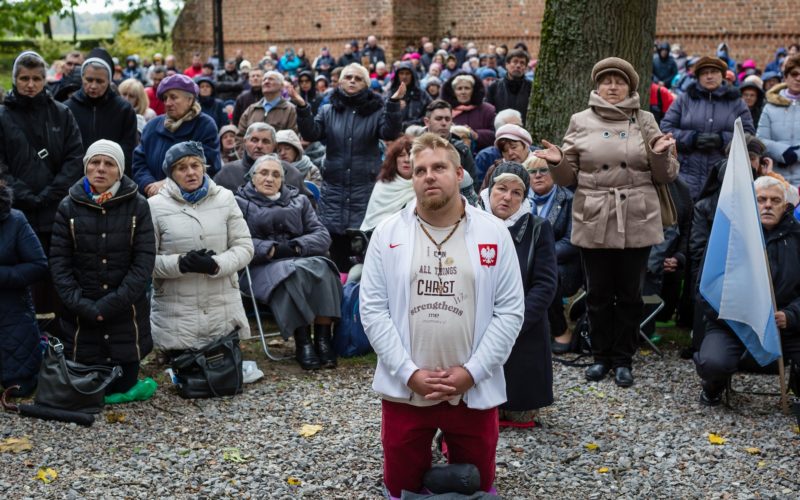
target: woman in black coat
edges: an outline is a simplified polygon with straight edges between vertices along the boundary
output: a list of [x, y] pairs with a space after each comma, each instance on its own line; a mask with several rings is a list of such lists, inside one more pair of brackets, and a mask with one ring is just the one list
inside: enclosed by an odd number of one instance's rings
[[523, 325], [510, 355], [504, 366], [507, 400], [499, 409], [501, 426], [532, 427], [536, 425], [534, 419], [538, 413], [538, 409], [553, 403], [550, 331], [547, 311], [557, 291], [558, 272], [553, 231], [548, 221], [531, 213], [531, 203], [527, 196], [530, 182], [528, 172], [518, 163], [506, 162], [498, 165], [493, 172], [486, 194], [482, 193], [481, 199], [488, 200], [491, 213], [504, 221], [511, 233], [515, 246], [520, 266], [525, 294], [525, 309]]
[[29, 286], [47, 275], [47, 259], [37, 238], [22, 212], [11, 208], [12, 194], [8, 187], [0, 180], [0, 387], [3, 389], [17, 385], [21, 386], [10, 394], [16, 397], [24, 397], [30, 395], [36, 387], [37, 377], [42, 357], [42, 351], [40, 347], [40, 336], [32, 301]]
[[[251, 181], [238, 189], [236, 197], [252, 236], [254, 253], [251, 263], [252, 293], [262, 303], [268, 304], [284, 338], [294, 334], [297, 360], [304, 369], [332, 368], [336, 367], [336, 356], [332, 344], [332, 320], [340, 318], [342, 290], [338, 269], [326, 256], [331, 241], [329, 232], [319, 220], [308, 198], [292, 186], [284, 183], [284, 173], [280, 158], [275, 155], [269, 154], [258, 158], [251, 170]], [[314, 336], [313, 347], [308, 329], [312, 323]]]
[[123, 173], [124, 155], [119, 145], [110, 141], [100, 140], [89, 147], [84, 158], [85, 176], [71, 187], [69, 194], [59, 205], [54, 226], [50, 258], [51, 272], [56, 289], [67, 310], [61, 321], [65, 351], [69, 359], [88, 364], [120, 365], [124, 374], [106, 390], [107, 395], [130, 396], [115, 402], [149, 398], [155, 389], [153, 380], [137, 382], [140, 361], [152, 350], [153, 344], [150, 332], [150, 305], [146, 292], [155, 263], [155, 237], [148, 202], [137, 192], [137, 185]]
[[341, 271], [346, 272], [350, 266], [349, 259], [350, 243], [346, 233], [347, 229], [360, 227], [382, 162], [380, 140], [394, 140], [402, 133], [400, 100], [404, 98], [407, 89], [403, 83], [386, 103], [369, 89], [370, 75], [363, 66], [354, 63], [347, 66], [342, 70], [339, 82], [330, 97], [330, 104], [322, 106], [316, 116], [312, 115], [312, 109], [292, 86], [288, 87], [290, 98], [297, 107], [297, 124], [303, 139], [312, 142], [322, 140], [326, 143], [326, 158], [318, 210], [322, 222], [330, 231], [332, 239], [331, 256]]

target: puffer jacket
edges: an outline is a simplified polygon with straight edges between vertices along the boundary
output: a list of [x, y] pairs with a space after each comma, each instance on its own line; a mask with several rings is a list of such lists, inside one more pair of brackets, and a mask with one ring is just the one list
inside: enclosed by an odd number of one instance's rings
[[209, 175], [213, 176], [220, 170], [221, 166], [220, 146], [217, 126], [212, 118], [202, 112], [193, 119], [183, 123], [175, 132], [171, 132], [165, 128], [164, 123], [167, 115], [161, 115], [149, 121], [142, 132], [141, 141], [134, 151], [133, 164], [133, 179], [139, 186], [140, 192], [144, 193], [144, 188], [148, 185], [164, 179], [165, 175], [162, 169], [163, 163], [167, 150], [175, 144], [187, 141], [202, 142]]
[[103, 96], [98, 98], [91, 98], [84, 93], [83, 89], [78, 90], [64, 103], [71, 111], [80, 130], [83, 146], [82, 153], [97, 140], [106, 139], [118, 143], [122, 149], [125, 157], [125, 175], [130, 177], [133, 152], [138, 140], [136, 112], [128, 102], [109, 88]]
[[[267, 303], [274, 289], [283, 281], [295, 272], [294, 258], [273, 259], [268, 256], [273, 247], [281, 242], [300, 249], [298, 257], [325, 256], [331, 244], [331, 236], [319, 220], [308, 198], [300, 194], [294, 186], [282, 185], [280, 199], [273, 201], [258, 193], [252, 183], [248, 182], [237, 191], [236, 200], [243, 213], [252, 237], [254, 248], [254, 254], [251, 266], [252, 288], [259, 302]], [[332, 262], [328, 261], [333, 273], [338, 277], [338, 270]]]
[[309, 105], [298, 109], [298, 124], [302, 138], [308, 141], [324, 140], [327, 146], [323, 172], [323, 180], [318, 208], [321, 221], [332, 234], [344, 234], [346, 229], [360, 227], [382, 161], [379, 140], [395, 140], [402, 132], [402, 117], [399, 103], [387, 99], [385, 106], [381, 98], [367, 89], [355, 96], [348, 96], [338, 88], [331, 94], [331, 103], [321, 107], [315, 118]]
[[14, 383], [30, 380], [38, 371], [42, 356], [39, 339], [40, 335], [37, 323], [29, 286], [47, 275], [47, 259], [37, 238], [22, 212], [11, 208], [11, 193], [7, 187], [0, 187], [0, 386], [5, 387]]
[[[779, 84], [769, 90], [766, 96], [767, 103], [763, 109], [758, 126], [757, 135], [767, 147], [767, 155], [776, 162], [774, 170], [782, 175], [791, 184], [795, 186], [800, 185], [800, 160], [796, 161], [790, 165], [786, 164], [783, 154], [789, 147], [800, 146], [800, 100], [791, 100], [780, 93], [788, 86], [784, 84]], [[794, 152], [800, 157], [800, 148]]]
[[[150, 332], [150, 304], [146, 294], [155, 261], [155, 240], [149, 206], [133, 181], [125, 176], [116, 195], [100, 206], [84, 191], [83, 178], [75, 183], [58, 208], [51, 242], [50, 263], [54, 286], [67, 311], [61, 318], [62, 341], [68, 358], [84, 363], [127, 363], [141, 360], [152, 350], [153, 344]], [[97, 321], [97, 316], [102, 316], [104, 321]]]
[[571, 242], [578, 247], [616, 249], [647, 247], [664, 241], [659, 202], [653, 182], [670, 183], [678, 174], [679, 164], [668, 151], [656, 155], [651, 149], [657, 139], [662, 135], [651, 113], [639, 109], [639, 97], [636, 93], [616, 105], [610, 104], [592, 90], [588, 109], [572, 115], [564, 141], [561, 162], [550, 170], [555, 182], [563, 187], [577, 185], [573, 201], [573, 222]]
[[[168, 178], [159, 193], [148, 200], [151, 209], [156, 238], [157, 251], [153, 279], [151, 324], [154, 343], [160, 349], [171, 350], [199, 349], [239, 327], [239, 338], [248, 338], [250, 331], [240, 294], [237, 272], [248, 264], [253, 256], [253, 244], [246, 224], [232, 192], [217, 185], [210, 179], [208, 194], [195, 204], [184, 201], [177, 183]], [[180, 273], [179, 257], [186, 252], [208, 248], [216, 253], [213, 257], [220, 269], [216, 276], [197, 273]]]
[[[70, 110], [62, 104], [55, 101], [44, 91], [32, 98], [18, 95], [13, 89], [5, 98], [4, 105], [0, 107], [0, 179], [5, 180], [14, 193], [13, 207], [24, 213], [35, 232], [49, 234], [58, 204], [67, 193], [71, 185], [83, 174], [82, 160], [83, 150], [80, 131]], [[41, 158], [37, 153], [46, 148], [46, 158]]]
[[400, 85], [400, 81], [398, 73], [400, 69], [405, 69], [410, 71], [412, 75], [412, 79], [411, 84], [407, 86], [407, 91], [403, 99], [406, 105], [402, 106], [402, 129], [405, 130], [408, 126], [415, 125], [423, 125], [423, 119], [427, 107], [432, 100], [429, 94], [420, 87], [417, 73], [412, 64], [408, 62], [404, 62], [395, 70], [388, 95], [393, 95], [398, 89]]
[[[745, 133], [755, 134], [755, 130], [750, 112], [746, 104], [741, 100], [739, 91], [725, 83], [712, 92], [704, 89], [699, 83], [695, 83], [683, 94], [678, 97], [669, 108], [661, 123], [661, 130], [665, 133], [671, 132], [677, 141], [680, 164], [680, 178], [688, 185], [693, 200], [697, 200], [708, 176], [711, 166], [725, 157], [724, 148], [732, 140], [734, 123], [740, 116]], [[696, 148], [696, 137], [702, 133], [714, 133], [721, 137], [722, 145], [718, 150], [701, 150]]]

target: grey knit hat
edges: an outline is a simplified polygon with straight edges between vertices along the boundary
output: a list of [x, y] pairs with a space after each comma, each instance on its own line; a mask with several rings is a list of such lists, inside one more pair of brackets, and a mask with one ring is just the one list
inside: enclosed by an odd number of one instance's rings
[[83, 158], [84, 170], [84, 175], [86, 175], [88, 164], [94, 156], [103, 155], [110, 157], [115, 161], [119, 170], [120, 179], [124, 176], [125, 158], [124, 153], [120, 145], [112, 141], [104, 139], [100, 139], [89, 146]]
[[491, 191], [498, 177], [503, 174], [511, 174], [520, 178], [525, 188], [526, 195], [530, 187], [530, 178], [529, 174], [523, 165], [515, 162], [501, 162], [494, 170], [489, 185], [489, 190]]
[[172, 168], [177, 161], [188, 156], [192, 156], [200, 158], [205, 166], [206, 164], [206, 160], [202, 143], [195, 141], [186, 141], [171, 146], [166, 152], [164, 161], [162, 165], [162, 169], [166, 176], [170, 178], [171, 170]]

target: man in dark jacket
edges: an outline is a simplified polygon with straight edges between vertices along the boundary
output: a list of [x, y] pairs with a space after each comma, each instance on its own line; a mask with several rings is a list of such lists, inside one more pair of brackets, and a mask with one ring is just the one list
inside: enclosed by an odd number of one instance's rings
[[237, 126], [242, 115], [249, 106], [259, 101], [263, 98], [262, 87], [264, 70], [258, 67], [250, 69], [248, 77], [248, 81], [250, 89], [241, 93], [236, 99], [233, 112], [232, 120], [232, 124]]
[[671, 86], [673, 80], [678, 73], [678, 68], [676, 62], [670, 53], [670, 46], [668, 42], [663, 42], [658, 45], [656, 54], [653, 55], [653, 79], [655, 83], [662, 85], [668, 88]]
[[108, 52], [101, 48], [96, 48], [90, 52], [88, 57], [81, 67], [82, 88], [73, 94], [65, 103], [74, 116], [80, 130], [83, 146], [81, 152], [85, 151], [88, 146], [101, 139], [107, 139], [119, 144], [125, 154], [125, 175], [131, 176], [131, 167], [133, 151], [137, 144], [137, 122], [136, 113], [128, 101], [117, 94], [110, 86], [113, 69], [113, 62]]
[[420, 88], [416, 73], [411, 62], [402, 62], [396, 70], [392, 79], [390, 94], [395, 94], [401, 83], [405, 83], [408, 90], [404, 98], [401, 102], [402, 116], [402, 127], [404, 131], [409, 125], [422, 125], [427, 106], [432, 100], [428, 93]]
[[344, 67], [352, 63], [360, 63], [359, 54], [354, 48], [352, 43], [348, 43], [344, 45], [344, 52], [339, 58], [337, 62], [337, 67]]
[[369, 57], [370, 68], [374, 69], [376, 64], [379, 62], [386, 62], [386, 59], [384, 49], [377, 45], [377, 39], [373, 34], [367, 37], [367, 42], [360, 55]]
[[[256, 160], [262, 156], [273, 153], [276, 147], [276, 131], [271, 125], [261, 122], [257, 122], [250, 125], [245, 134], [243, 143], [244, 149], [242, 159], [226, 163], [213, 179], [215, 183], [236, 193], [239, 187], [247, 183], [248, 179], [246, 176]], [[305, 186], [303, 174], [295, 167], [286, 162], [281, 162], [284, 169], [284, 180], [286, 184], [296, 187], [301, 193], [311, 197], [311, 194]]]
[[[756, 195], [769, 265], [776, 309], [774, 319], [780, 333], [783, 357], [792, 361], [794, 368], [800, 363], [800, 225], [793, 215], [793, 206], [786, 201], [786, 189], [780, 180], [766, 176], [755, 180]], [[719, 320], [715, 311], [707, 306], [705, 320], [706, 332], [700, 349], [694, 356], [697, 371], [702, 380], [701, 405], [716, 406], [721, 403], [723, 390], [729, 377], [740, 369], [746, 350], [743, 343], [724, 321]], [[753, 290], [752, 293], [770, 294], [770, 290]]]
[[525, 73], [530, 57], [524, 50], [516, 49], [510, 52], [506, 60], [506, 68], [507, 72], [505, 78], [496, 81], [488, 88], [486, 101], [494, 106], [497, 112], [510, 108], [517, 110], [523, 118], [523, 123], [528, 111], [528, 106], [532, 83], [525, 78]]
[[244, 89], [242, 78], [237, 68], [236, 59], [230, 59], [225, 62], [224, 69], [217, 72], [215, 76], [217, 97], [222, 101], [235, 100]]
[[198, 101], [201, 106], [202, 112], [206, 114], [214, 120], [218, 130], [230, 123], [222, 101], [216, 96], [216, 82], [211, 78], [206, 76], [202, 76], [195, 79], [199, 89]]
[[465, 172], [468, 172], [474, 183], [475, 175], [475, 165], [471, 152], [462, 139], [451, 134], [450, 129], [452, 125], [452, 107], [448, 102], [441, 99], [438, 99], [431, 102], [426, 109], [423, 121], [427, 131], [434, 133], [447, 140], [455, 147], [459, 154], [461, 161], [461, 165]]

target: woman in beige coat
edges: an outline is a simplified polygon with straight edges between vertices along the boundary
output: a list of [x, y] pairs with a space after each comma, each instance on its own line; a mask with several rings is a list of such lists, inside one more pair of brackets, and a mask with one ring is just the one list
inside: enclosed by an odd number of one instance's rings
[[248, 338], [250, 331], [240, 294], [237, 271], [245, 267], [253, 257], [254, 249], [249, 230], [232, 192], [216, 185], [205, 172], [207, 168], [202, 144], [197, 142], [184, 142], [173, 145], [167, 152], [162, 167], [167, 177], [164, 185], [157, 194], [149, 199], [156, 239], [156, 248], [151, 315], [152, 336], [156, 347], [170, 352], [202, 348], [238, 328], [240, 338]]
[[617, 386], [627, 387], [633, 384], [631, 365], [636, 346], [643, 305], [641, 294], [650, 247], [661, 242], [663, 237], [659, 200], [653, 182], [669, 183], [678, 175], [678, 162], [671, 153], [675, 142], [671, 135], [661, 133], [652, 114], [641, 110], [637, 91], [639, 76], [627, 61], [611, 57], [598, 62], [591, 71], [595, 89], [590, 93], [589, 108], [572, 116], [562, 148], [543, 141], [544, 149], [533, 154], [548, 161], [555, 183], [564, 186], [576, 186], [573, 206], [572, 243], [580, 248], [587, 281], [587, 300], [594, 364], [585, 371], [589, 381], [601, 381], [613, 368]]

